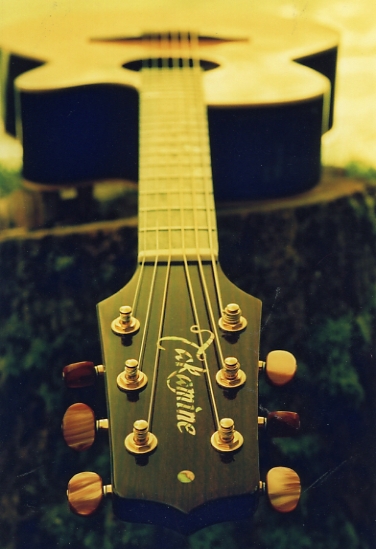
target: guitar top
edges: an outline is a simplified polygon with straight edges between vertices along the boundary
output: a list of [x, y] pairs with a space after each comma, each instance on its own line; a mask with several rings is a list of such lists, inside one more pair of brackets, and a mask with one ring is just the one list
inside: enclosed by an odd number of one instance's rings
[[24, 147], [24, 177], [29, 181], [44, 184], [68, 184], [111, 178], [139, 179], [138, 135], [138, 108], [141, 79], [139, 68], [147, 50], [142, 38], [145, 33], [191, 31], [198, 34], [197, 55], [206, 72], [203, 80], [204, 98], [208, 111], [212, 166], [217, 200], [232, 200], [273, 197], [299, 192], [313, 186], [320, 176], [320, 142], [322, 133], [330, 127], [332, 118], [336, 57], [338, 38], [335, 32], [312, 23], [285, 20], [248, 10], [241, 13], [214, 11], [159, 8], [157, 14], [138, 6], [137, 12], [74, 14], [37, 21], [29, 21], [2, 31], [0, 43], [3, 55], [4, 118], [7, 132], [19, 135]]

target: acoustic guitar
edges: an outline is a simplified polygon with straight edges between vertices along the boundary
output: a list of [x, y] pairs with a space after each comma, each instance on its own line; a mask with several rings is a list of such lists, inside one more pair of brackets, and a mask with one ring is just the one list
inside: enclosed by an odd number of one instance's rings
[[[285, 411], [270, 412], [266, 418], [258, 416], [258, 377], [264, 370], [269, 381], [278, 386], [288, 382], [296, 372], [296, 360], [288, 351], [271, 351], [264, 362], [259, 360], [261, 302], [237, 288], [223, 275], [218, 262], [218, 248], [206, 104], [220, 112], [229, 106], [246, 118], [255, 105], [297, 114], [301, 106], [316, 110], [320, 128], [328, 124], [330, 80], [306, 68], [292, 63], [291, 58], [313, 57], [334, 48], [333, 35], [307, 24], [304, 37], [299, 31], [288, 38], [291, 23], [280, 29], [278, 20], [263, 20], [254, 14], [237, 29], [220, 27], [214, 17], [206, 29], [189, 14], [180, 14], [180, 20], [173, 21], [169, 13], [156, 22], [150, 14], [131, 14], [103, 17], [69, 17], [46, 30], [44, 22], [27, 25], [27, 36], [19, 35], [19, 44], [11, 51], [48, 62], [21, 75], [15, 82], [21, 95], [21, 114], [24, 139], [30, 128], [27, 121], [28, 100], [65, 106], [84, 92], [96, 94], [98, 89], [115, 90], [126, 103], [115, 116], [127, 125], [128, 114], [139, 99], [139, 238], [138, 267], [133, 279], [119, 292], [98, 304], [99, 326], [103, 352], [103, 366], [83, 361], [65, 366], [63, 373], [68, 388], [91, 386], [99, 374], [105, 377], [108, 418], [99, 420], [85, 403], [75, 403], [67, 411], [63, 420], [63, 435], [69, 446], [80, 452], [93, 445], [97, 429], [108, 429], [111, 458], [111, 484], [105, 485], [95, 472], [78, 473], [68, 483], [68, 500], [72, 511], [84, 516], [94, 513], [107, 493], [111, 497], [115, 514], [125, 521], [162, 525], [187, 534], [214, 523], [252, 516], [261, 493], [266, 492], [273, 507], [282, 513], [295, 509], [300, 495], [299, 475], [285, 467], [274, 467], [263, 480], [259, 475], [258, 430], [268, 428], [271, 435], [291, 435], [300, 427], [298, 414]], [[99, 118], [108, 113], [108, 106], [99, 102], [95, 114]], [[226, 188], [237, 193], [236, 177], [226, 179]], [[63, 159], [73, 166], [79, 165], [80, 150], [75, 157]], [[222, 127], [224, 143], [235, 127]], [[317, 39], [314, 46], [306, 44], [307, 37]], [[11, 31], [3, 37], [3, 44], [10, 41]]]

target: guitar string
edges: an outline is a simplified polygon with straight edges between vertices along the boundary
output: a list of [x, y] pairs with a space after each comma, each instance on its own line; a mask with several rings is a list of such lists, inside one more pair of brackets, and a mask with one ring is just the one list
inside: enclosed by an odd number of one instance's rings
[[144, 257], [141, 265], [137, 283], [134, 297], [132, 305], [132, 310], [135, 315], [136, 311], [138, 302], [140, 287], [144, 269], [145, 263], [145, 257]]
[[[182, 181], [180, 177], [180, 191], [179, 196], [180, 204], [182, 241], [183, 257], [185, 274], [188, 288], [193, 311], [194, 321], [195, 325], [199, 328], [197, 334], [200, 346], [201, 348], [204, 342], [203, 341], [199, 316], [195, 299], [192, 282], [189, 271], [189, 267], [185, 250], [185, 220], [183, 199], [182, 186]], [[219, 417], [212, 385], [211, 382], [208, 360], [205, 351], [203, 357], [207, 387], [212, 404], [212, 409], [214, 417], [214, 422], [217, 429], [219, 428]], [[195, 207], [195, 194], [192, 193], [192, 210], [194, 213]], [[182, 69], [186, 68], [183, 63], [187, 63], [183, 57], [182, 64]], [[188, 34], [186, 40], [188, 47], [189, 45]], [[188, 60], [188, 68], [189, 66], [189, 62]], [[186, 107], [186, 101], [184, 106]]]
[[[151, 390], [150, 401], [149, 406], [148, 417], [147, 421], [149, 426], [149, 430], [152, 431], [152, 421], [153, 413], [156, 391], [158, 372], [158, 368], [160, 353], [160, 349], [157, 344], [156, 348], [154, 364], [152, 385]], [[166, 274], [163, 293], [162, 304], [162, 312], [159, 325], [157, 341], [161, 341], [160, 340], [162, 336], [163, 326], [165, 318], [168, 287], [170, 276], [169, 278], [170, 270], [170, 259], [167, 265]]]
[[[167, 200], [167, 204], [168, 230], [168, 239], [169, 261], [169, 265], [171, 262], [172, 237], [171, 230], [171, 204], [170, 200]], [[171, 185], [171, 166], [165, 160], [164, 167], [169, 185]], [[167, 47], [169, 43], [167, 34], [161, 34], [161, 45], [163, 51], [163, 46]], [[162, 71], [168, 68], [168, 59], [162, 55], [162, 59], [161, 64]], [[170, 188], [169, 190], [169, 197], [170, 195]]]
[[[139, 273], [138, 279], [134, 296], [132, 306], [132, 312], [134, 316], [137, 316], [137, 308], [138, 302], [141, 283], [143, 277], [145, 265], [145, 256], [144, 256], [141, 263]], [[147, 330], [147, 318], [146, 316], [142, 342], [145, 339], [145, 333]], [[143, 248], [140, 242], [141, 238], [141, 234], [139, 230], [138, 235], [138, 241], [139, 239], [138, 247], [139, 249]], [[141, 212], [139, 218], [139, 225], [141, 222]], [[139, 357], [139, 364], [141, 368], [141, 362]], [[144, 243], [143, 242], [145, 248], [145, 241]], [[141, 350], [142, 348], [142, 343], [141, 344]], [[140, 355], [141, 357], [141, 352]]]
[[139, 368], [142, 372], [143, 366], [143, 357], [145, 352], [146, 344], [146, 340], [149, 329], [149, 325], [151, 309], [151, 304], [155, 286], [156, 276], [158, 264], [155, 260], [154, 264], [151, 284], [148, 299], [146, 316], [145, 320], [145, 324], [143, 332], [142, 339], [140, 346], [139, 358], [138, 359]]
[[[167, 297], [168, 287], [170, 278], [171, 262], [171, 230], [169, 222], [168, 227], [169, 254], [167, 264], [162, 301], [161, 313], [157, 341], [161, 340], [166, 311]], [[160, 357], [160, 349], [158, 345], [156, 347], [154, 362], [153, 374], [147, 422], [149, 427], [149, 431], [152, 431], [152, 423], [157, 384], [159, 359]], [[161, 210], [158, 208], [160, 202], [158, 190], [156, 193], [156, 224], [155, 228], [156, 236], [157, 251], [156, 258], [156, 262], [159, 263], [159, 243], [159, 219]], [[158, 69], [159, 59], [151, 57], [151, 68], [147, 75], [150, 76], [149, 82], [152, 83], [158, 79]], [[158, 178], [154, 178], [155, 188], [158, 184]], [[170, 208], [168, 204], [168, 216], [170, 219]], [[155, 48], [158, 44], [158, 39], [156, 39]], [[153, 46], [152, 40], [153, 39], [151, 34], [151, 46]], [[152, 84], [150, 89], [154, 89]], [[164, 62], [162, 57], [162, 59], [162, 65]], [[157, 105], [155, 101], [153, 105]], [[157, 88], [161, 87], [158, 81], [159, 86]]]
[[[155, 285], [158, 262], [157, 257], [156, 258], [154, 264], [151, 284], [149, 293], [145, 320], [143, 333], [141, 342], [140, 347], [139, 356], [138, 360], [139, 368], [142, 372], [143, 366], [143, 357], [145, 352], [147, 335], [149, 330], [150, 312], [151, 314], [151, 303], [154, 291]], [[140, 213], [139, 224], [142, 216], [143, 228], [143, 249], [146, 253], [147, 244], [146, 240], [147, 230], [147, 223], [146, 221], [147, 211]], [[147, 68], [149, 61], [147, 57], [142, 60], [142, 67], [143, 69]], [[142, 274], [144, 270], [144, 266], [146, 262], [146, 255], [144, 255], [142, 262]], [[140, 104], [140, 109], [146, 108], [145, 105]], [[145, 143], [142, 139], [142, 147], [145, 147]], [[141, 275], [138, 282], [141, 283]], [[141, 140], [141, 134], [140, 137]], [[140, 156], [141, 159], [141, 153]]]
[[[212, 220], [212, 210], [213, 198], [211, 199], [209, 195], [208, 181], [206, 176], [204, 176], [205, 186], [205, 194], [207, 223], [208, 225], [211, 256], [211, 263], [219, 310], [219, 317], [222, 311], [222, 301], [217, 269], [217, 262], [214, 257], [212, 233], [213, 233]], [[224, 357], [218, 330], [217, 325], [217, 318], [215, 318], [207, 284], [204, 270], [200, 255], [201, 254], [197, 254], [197, 259], [206, 302], [209, 312], [211, 322], [214, 333], [219, 359], [218, 370], [224, 363]], [[200, 73], [200, 78], [196, 80], [199, 87], [196, 87], [196, 104], [204, 108], [204, 101], [202, 83], [202, 77]], [[207, 122], [206, 123], [205, 132], [199, 132], [202, 150], [207, 148], [208, 131]], [[200, 62], [196, 58], [194, 70], [201, 71]], [[204, 174], [205, 168], [204, 159], [201, 155], [201, 166]], [[203, 113], [203, 119], [206, 120], [206, 113]]]
[[[215, 343], [219, 357], [220, 358], [218, 368], [222, 367], [224, 361], [224, 357], [218, 332], [216, 319], [214, 315], [207, 284], [201, 258], [199, 251], [199, 247], [197, 245], [197, 259], [201, 280], [203, 286], [206, 304], [208, 309], [212, 327], [215, 337]], [[202, 75], [199, 74], [200, 78], [195, 78], [195, 88], [197, 95], [197, 99], [196, 104], [200, 104], [200, 109], [204, 110], [204, 101], [202, 85]], [[209, 200], [207, 180], [205, 176], [204, 177], [205, 185], [206, 211], [207, 218], [211, 216], [211, 209], [208, 204]], [[216, 263], [214, 257], [212, 238], [209, 237], [209, 244], [211, 252], [211, 259], [213, 272], [216, 273]], [[207, 141], [203, 142], [203, 135], [202, 128], [198, 127], [198, 132], [201, 143], [201, 150], [207, 147]], [[201, 69], [199, 59], [193, 58], [194, 70], [198, 73]], [[221, 302], [219, 285], [215, 277], [215, 285], [217, 298], [219, 302]], [[198, 240], [197, 215], [195, 220], [196, 238], [196, 243]], [[201, 156], [201, 167], [204, 175], [205, 167], [202, 154]], [[208, 220], [210, 235], [212, 232], [211, 221]], [[196, 47], [198, 50], [198, 37], [195, 35]], [[194, 183], [195, 195], [197, 190], [195, 179], [193, 179]], [[208, 136], [208, 128], [205, 126], [205, 135]], [[203, 113], [202, 119], [205, 120], [205, 113]], [[198, 84], [200, 87], [196, 88]]]
[[[214, 256], [214, 250], [213, 233], [216, 227], [212, 225], [214, 212], [212, 209], [214, 199], [213, 194], [213, 185], [212, 181], [209, 190], [205, 175], [204, 177], [205, 181], [205, 192], [206, 212], [209, 240], [209, 247], [211, 254], [211, 261], [217, 296], [220, 315], [223, 309], [223, 305], [217, 267], [217, 260]], [[210, 145], [208, 137], [209, 133], [207, 110], [205, 106], [205, 110], [203, 118], [205, 121], [205, 132], [199, 131], [198, 134], [202, 150], [205, 150], [208, 146], [208, 152], [207, 157], [210, 164], [210, 178], [212, 173], [211, 169], [210, 152]], [[200, 73], [199, 84], [198, 104], [203, 108], [205, 104], [204, 99], [203, 79]], [[198, 71], [202, 71], [199, 59], [194, 58], [194, 69]], [[193, 49], [199, 49], [199, 41], [197, 33], [194, 37]], [[203, 161], [203, 157], [201, 156], [203, 172], [205, 168]]]
[[[201, 71], [200, 65], [198, 65], [198, 69], [193, 65], [197, 64], [197, 60], [195, 60], [195, 54], [192, 57], [192, 64], [193, 66], [191, 70], [188, 74], [193, 90], [193, 95], [196, 96], [195, 105], [196, 111], [197, 113], [197, 105], [201, 104], [197, 100], [196, 87], [197, 89], [197, 83], [201, 81], [202, 76], [201, 73], [197, 74], [197, 70]], [[193, 213], [194, 219], [195, 237], [196, 245], [197, 263], [199, 267], [199, 277], [201, 277], [201, 285], [204, 280], [202, 269], [200, 271], [201, 263], [201, 258], [199, 250], [200, 243], [199, 242], [199, 237], [197, 213], [196, 208], [194, 208]], [[213, 403], [213, 408], [217, 431], [219, 428], [219, 417], [214, 395], [213, 386], [210, 375], [210, 371], [207, 366], [207, 378], [208, 390]], [[192, 160], [191, 163], [191, 170], [192, 196], [194, 201], [196, 199], [197, 191], [197, 183], [196, 179], [193, 175], [192, 166]], [[201, 140], [202, 129], [201, 125], [197, 126], [197, 116], [196, 119], [196, 130]], [[198, 36], [195, 34], [194, 36], [196, 40], [196, 48], [191, 48], [194, 54], [198, 51]], [[214, 334], [214, 345], [218, 347], [218, 338], [216, 334]], [[209, 320], [209, 325], [212, 324], [215, 328], [215, 324]], [[193, 295], [193, 290], [191, 287], [192, 297]], [[203, 156], [201, 154], [201, 160], [203, 160]], [[189, 268], [187, 265], [188, 272], [189, 274]], [[204, 184], [205, 186], [205, 181], [203, 177]]]

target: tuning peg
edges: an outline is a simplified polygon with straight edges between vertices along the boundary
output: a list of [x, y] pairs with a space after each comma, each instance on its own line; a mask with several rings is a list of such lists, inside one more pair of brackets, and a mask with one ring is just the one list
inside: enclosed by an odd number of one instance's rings
[[120, 336], [124, 336], [136, 333], [140, 327], [140, 323], [138, 319], [133, 316], [133, 312], [132, 307], [128, 305], [120, 306], [119, 312], [119, 316], [112, 321], [111, 326], [112, 332], [116, 335]]
[[97, 473], [89, 472], [83, 472], [74, 475], [68, 483], [67, 494], [70, 509], [75, 513], [82, 516], [89, 516], [97, 510], [101, 503], [105, 495], [112, 493], [112, 486], [110, 485], [103, 486], [102, 478]]
[[292, 436], [296, 434], [300, 427], [300, 419], [298, 414], [294, 412], [286, 411], [277, 411], [268, 413], [267, 417], [259, 417], [258, 422], [259, 426], [267, 429], [268, 434], [273, 437], [279, 437]]
[[63, 379], [67, 387], [72, 388], [81, 388], [90, 386], [94, 385], [97, 376], [103, 374], [105, 370], [103, 365], [95, 366], [93, 362], [85, 361], [74, 363], [68, 365], [63, 368], [63, 374], [62, 372]]
[[226, 332], [237, 332], [241, 331], [245, 329], [247, 325], [247, 320], [242, 316], [242, 312], [238, 304], [234, 303], [229, 303], [222, 312], [222, 315], [218, 322], [221, 329]]
[[70, 406], [67, 410], [63, 418], [62, 425], [63, 435], [66, 442], [69, 447], [77, 451], [83, 451], [91, 447], [94, 441], [96, 429], [108, 429], [108, 419], [95, 420], [95, 415], [92, 409], [84, 403], [77, 403]]
[[280, 386], [289, 382], [294, 376], [297, 369], [297, 365], [295, 357], [290, 352], [282, 350], [276, 350], [270, 352], [267, 356], [265, 362], [261, 361], [259, 363], [259, 370], [261, 371], [265, 370], [268, 378], [275, 385]]
[[[268, 471], [266, 478], [266, 490], [270, 502], [273, 508], [279, 512], [286, 513], [294, 510], [299, 502], [301, 491], [301, 487], [300, 478], [294, 470], [284, 467], [275, 467]], [[260, 483], [263, 491], [265, 491], [265, 483]]]

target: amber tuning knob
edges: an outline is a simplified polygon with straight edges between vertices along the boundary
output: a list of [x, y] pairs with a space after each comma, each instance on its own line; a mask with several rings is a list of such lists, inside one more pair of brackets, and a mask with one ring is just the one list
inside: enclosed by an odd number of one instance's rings
[[275, 467], [268, 471], [266, 478], [266, 490], [270, 502], [272, 506], [276, 511], [284, 513], [292, 511], [295, 509], [300, 499], [301, 489], [300, 479], [296, 472], [289, 468], [283, 467]]
[[267, 417], [259, 417], [258, 420], [259, 426], [265, 428], [270, 436], [275, 437], [293, 436], [300, 430], [300, 419], [298, 413], [287, 411], [276, 411], [274, 412], [269, 412]]
[[98, 474], [91, 472], [83, 472], [73, 476], [68, 484], [67, 495], [70, 508], [76, 514], [83, 516], [89, 516], [97, 510], [103, 500], [103, 496], [112, 492], [112, 486], [110, 485], [103, 486], [102, 478]]
[[85, 361], [74, 363], [68, 365], [63, 368], [63, 374], [62, 372], [63, 379], [67, 387], [72, 388], [81, 388], [91, 386], [95, 383], [97, 376], [104, 373], [104, 366], [102, 365], [95, 366], [93, 362]]
[[265, 362], [261, 361], [259, 363], [259, 370], [265, 370], [268, 378], [274, 385], [280, 386], [289, 382], [294, 376], [297, 369], [297, 365], [295, 357], [290, 352], [282, 350], [276, 350], [270, 352], [267, 356]]
[[66, 442], [69, 447], [77, 451], [84, 451], [91, 447], [94, 441], [96, 430], [100, 428], [104, 429], [108, 429], [108, 420], [106, 419], [96, 421], [93, 410], [85, 404], [81, 403], [77, 403], [70, 406], [63, 417], [62, 426], [63, 435]]

